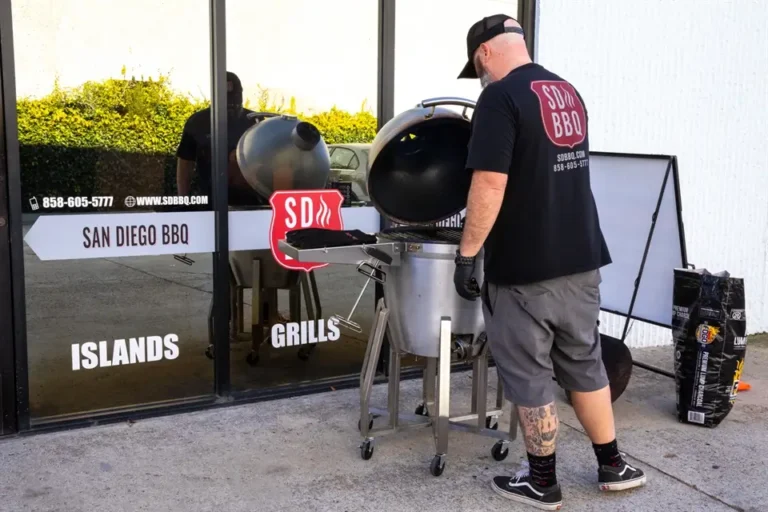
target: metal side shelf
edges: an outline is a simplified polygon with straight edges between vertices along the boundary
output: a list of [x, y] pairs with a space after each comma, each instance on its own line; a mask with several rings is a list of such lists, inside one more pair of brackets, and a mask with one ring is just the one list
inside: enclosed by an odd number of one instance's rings
[[316, 249], [299, 249], [291, 245], [284, 240], [279, 240], [278, 245], [279, 250], [289, 257], [301, 262], [322, 263], [357, 265], [370, 260], [376, 260], [386, 265], [393, 266], [399, 266], [401, 257], [402, 244], [397, 242], [388, 242], [371, 244], [335, 247], [328, 247]]

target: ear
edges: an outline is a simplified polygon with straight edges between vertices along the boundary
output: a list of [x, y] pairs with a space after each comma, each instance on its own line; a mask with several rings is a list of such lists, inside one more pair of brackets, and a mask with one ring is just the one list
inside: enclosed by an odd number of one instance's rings
[[480, 48], [479, 56], [484, 59], [488, 59], [489, 58], [491, 54], [491, 50], [490, 46], [486, 43], [481, 43]]

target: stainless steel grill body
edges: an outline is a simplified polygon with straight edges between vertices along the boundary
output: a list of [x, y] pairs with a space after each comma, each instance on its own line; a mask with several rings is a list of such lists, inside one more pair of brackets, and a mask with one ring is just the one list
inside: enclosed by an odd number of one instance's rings
[[[385, 301], [390, 312], [389, 322], [390, 336], [394, 337], [402, 352], [435, 359], [439, 355], [440, 323], [433, 320], [445, 317], [451, 318], [453, 335], [471, 337], [471, 341], [477, 340], [484, 327], [481, 300], [472, 302], [461, 298], [456, 292], [453, 280], [455, 254], [461, 234], [461, 229], [399, 230], [381, 233], [377, 237], [381, 243], [395, 239], [400, 246], [401, 254], [400, 265], [385, 267], [386, 279], [383, 285]], [[482, 254], [480, 254], [475, 276], [478, 282], [483, 283]], [[455, 242], [443, 241], [455, 238]]]

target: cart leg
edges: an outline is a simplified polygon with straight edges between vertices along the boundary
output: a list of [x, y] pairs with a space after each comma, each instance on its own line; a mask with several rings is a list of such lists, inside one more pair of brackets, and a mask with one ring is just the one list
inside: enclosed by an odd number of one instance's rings
[[519, 417], [516, 404], [510, 402], [511, 408], [510, 416], [509, 439], [511, 441], [516, 441], [517, 437]]
[[388, 373], [388, 407], [390, 427], [394, 429], [398, 427], [399, 421], [400, 382], [401, 362], [401, 356], [390, 343], [389, 375]]
[[[319, 318], [312, 303], [313, 295], [310, 289], [310, 282], [307, 273], [303, 273], [299, 279], [302, 291], [303, 297], [304, 295], [307, 314], [307, 318], [310, 320], [316, 320]], [[307, 360], [317, 346], [316, 344], [311, 344], [309, 345], [301, 346], [298, 352], [298, 357], [303, 360]]]
[[471, 402], [471, 406], [470, 413], [474, 414], [478, 412], [478, 391], [477, 387], [478, 381], [477, 375], [478, 377], [479, 358], [477, 358], [471, 363], [473, 364], [472, 373], [472, 383]]
[[238, 287], [236, 292], [237, 296], [237, 319], [238, 317], [237, 326], [237, 335], [239, 336], [240, 334], [245, 332], [244, 301], [245, 297], [245, 291], [243, 287]]
[[418, 415], [431, 416], [435, 409], [435, 388], [436, 382], [437, 360], [436, 358], [426, 358], [425, 368], [423, 372], [423, 402], [417, 408], [415, 413]]
[[496, 405], [496, 409], [501, 409], [503, 405], [504, 401], [503, 388], [503, 384], [497, 369], [497, 386]]
[[291, 322], [301, 322], [301, 290], [298, 284], [293, 286], [289, 290], [289, 313]]
[[310, 287], [312, 292], [312, 296], [314, 300], [315, 306], [316, 318], [322, 318], [322, 309], [320, 297], [319, 293], [319, 289], [316, 282], [316, 277], [314, 271], [310, 271], [308, 275]]
[[380, 301], [377, 307], [362, 366], [360, 377], [360, 410], [359, 427], [363, 441], [361, 448], [361, 455], [364, 460], [370, 459], [373, 453], [373, 439], [369, 436], [372, 420], [370, 412], [370, 396], [386, 327], [389, 312]]
[[[509, 441], [515, 441], [517, 437], [519, 417], [516, 404], [510, 402], [511, 411], [510, 412]], [[497, 377], [498, 381], [497, 386], [497, 409], [502, 409], [504, 401], [503, 394], [503, 383], [497, 370]]]
[[451, 320], [447, 317], [442, 317], [440, 327], [440, 339], [438, 364], [436, 414], [435, 422], [436, 454], [431, 463], [430, 470], [433, 476], [440, 476], [443, 472], [445, 467], [448, 443], [450, 403], [451, 328]]
[[252, 294], [251, 301], [251, 325], [252, 329], [251, 336], [252, 340], [251, 351], [245, 359], [251, 365], [256, 365], [259, 361], [260, 357], [259, 352], [264, 340], [264, 299], [261, 287], [262, 282], [261, 275], [261, 264], [260, 260], [254, 258], [252, 261], [252, 286], [251, 290]]
[[488, 362], [487, 353], [484, 348], [481, 353], [473, 363], [473, 390], [476, 394], [474, 398], [476, 403], [476, 410], [472, 413], [476, 412], [478, 416], [478, 429], [491, 428], [492, 426], [490, 417], [487, 417], [487, 396], [488, 374]]

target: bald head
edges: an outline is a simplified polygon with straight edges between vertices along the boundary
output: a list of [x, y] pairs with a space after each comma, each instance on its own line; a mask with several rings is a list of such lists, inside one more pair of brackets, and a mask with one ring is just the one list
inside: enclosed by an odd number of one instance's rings
[[[478, 47], [474, 55], [474, 62], [477, 74], [484, 86], [491, 82], [501, 79], [514, 69], [518, 67], [531, 62], [523, 34], [509, 32], [505, 32], [494, 37]], [[510, 18], [503, 23], [505, 27], [522, 28], [516, 20]]]
[[[504, 51], [511, 47], [518, 46], [525, 46], [524, 36], [521, 34], [510, 32], [505, 32], [490, 39], [487, 43], [493, 50]], [[516, 21], [511, 19], [504, 22], [504, 27], [512, 27], [522, 29], [521, 25]]]

